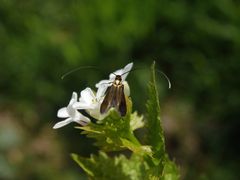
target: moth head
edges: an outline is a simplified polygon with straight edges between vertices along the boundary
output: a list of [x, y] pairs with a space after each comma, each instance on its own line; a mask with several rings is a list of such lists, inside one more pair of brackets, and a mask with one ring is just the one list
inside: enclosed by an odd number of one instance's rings
[[116, 75], [115, 80], [118, 81], [122, 81], [122, 79], [121, 75]]

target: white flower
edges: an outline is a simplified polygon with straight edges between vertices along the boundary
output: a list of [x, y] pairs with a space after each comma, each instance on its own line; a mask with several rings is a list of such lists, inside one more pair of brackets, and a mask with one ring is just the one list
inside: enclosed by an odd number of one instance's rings
[[109, 80], [102, 80], [96, 84], [96, 86], [98, 89], [97, 97], [98, 96], [103, 96], [107, 88], [112, 85], [112, 83], [115, 79], [116, 75], [120, 75], [122, 78], [122, 82], [125, 88], [124, 89], [125, 95], [129, 96], [130, 94], [129, 86], [128, 85], [126, 81], [125, 80], [127, 76], [131, 70], [133, 66], [133, 62], [132, 62], [128, 64], [122, 69], [120, 69], [114, 72], [109, 75]]
[[[81, 95], [79, 99], [79, 102], [75, 102], [73, 105], [73, 108], [79, 109], [83, 109], [85, 110], [93, 117], [100, 120], [101, 119], [102, 119], [107, 115], [102, 115], [100, 112], [100, 106], [102, 102], [103, 98], [97, 95], [101, 95], [98, 92], [96, 96], [90, 87], [89, 89], [88, 87], [81, 91]], [[101, 91], [101, 88], [98, 90]]]
[[128, 84], [125, 80], [133, 65], [133, 63], [129, 63], [122, 69], [118, 70], [114, 72], [109, 75], [109, 80], [103, 80], [96, 84], [96, 86], [98, 90], [96, 94], [89, 88], [85, 88], [82, 92], [81, 90], [79, 101], [77, 101], [77, 93], [73, 91], [72, 97], [67, 107], [61, 108], [58, 112], [57, 116], [61, 118], [68, 118], [55, 124], [53, 128], [56, 129], [64, 126], [72, 122], [76, 122], [84, 126], [88, 124], [90, 121], [90, 119], [86, 117], [76, 110], [86, 110], [87, 113], [93, 117], [99, 120], [103, 119], [104, 118], [108, 115], [108, 113], [102, 114], [100, 112], [100, 107], [102, 102], [104, 98], [105, 92], [108, 87], [111, 86], [114, 81], [116, 77], [116, 75], [120, 75], [122, 78], [122, 82], [124, 86], [124, 92], [127, 97], [130, 93]]
[[73, 107], [73, 104], [77, 102], [77, 93], [75, 92], [73, 92], [72, 97], [67, 107], [64, 107], [58, 110], [57, 116], [60, 118], [68, 118], [55, 124], [53, 128], [54, 129], [60, 128], [72, 122], [75, 122], [80, 124], [84, 126], [88, 124], [90, 121], [90, 119], [84, 116]]

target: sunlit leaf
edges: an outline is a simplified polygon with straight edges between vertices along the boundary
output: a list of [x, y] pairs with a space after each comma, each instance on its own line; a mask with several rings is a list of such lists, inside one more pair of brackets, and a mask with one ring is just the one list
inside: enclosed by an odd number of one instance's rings
[[138, 112], [135, 112], [131, 114], [131, 118], [130, 125], [132, 131], [133, 131], [140, 128], [144, 127], [144, 125], [143, 116], [140, 116], [136, 113]]

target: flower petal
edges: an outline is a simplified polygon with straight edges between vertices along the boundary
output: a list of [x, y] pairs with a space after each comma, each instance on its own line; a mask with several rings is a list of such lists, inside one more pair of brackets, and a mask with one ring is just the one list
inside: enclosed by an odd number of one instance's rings
[[110, 85], [106, 85], [102, 84], [103, 85], [100, 85], [97, 91], [96, 97], [98, 101], [104, 96], [106, 91], [109, 86]]
[[125, 96], [128, 96], [126, 97], [130, 96], [130, 89], [128, 84], [127, 81], [125, 81], [123, 82], [124, 88], [124, 92]]
[[98, 108], [90, 110], [92, 109], [88, 109], [87, 112], [91, 117], [92, 117], [96, 119], [101, 120], [105, 118], [108, 114], [108, 113], [101, 114], [100, 111], [100, 107]]
[[132, 62], [128, 64], [122, 69], [120, 69], [116, 71], [115, 72], [110, 74], [109, 77], [109, 78], [111, 81], [115, 80], [116, 75], [121, 75], [122, 77], [122, 81], [126, 81], [125, 80], [129, 72], [132, 68], [133, 66], [133, 62]]
[[126, 81], [125, 80], [127, 76], [131, 70], [133, 66], [133, 62], [132, 62], [128, 64], [124, 67], [122, 77], [122, 81]]
[[77, 93], [75, 92], [72, 93], [72, 98], [71, 99], [77, 100]]
[[88, 103], [82, 102], [75, 102], [72, 107], [77, 109], [81, 109], [79, 110], [84, 109], [91, 109], [95, 107], [91, 106], [93, 105]]
[[[98, 82], [95, 86], [98, 88], [103, 85], [110, 86], [113, 81], [109, 80], [102, 80]], [[114, 77], [115, 77], [115, 76], [114, 75]]]
[[83, 115], [79, 113], [79, 115], [78, 113], [79, 117], [75, 119], [74, 118], [74, 122], [75, 122], [82, 125], [83, 126], [85, 126], [91, 122], [91, 120], [85, 116], [83, 116]]
[[61, 118], [65, 118], [69, 117], [69, 115], [67, 111], [67, 109], [68, 108], [64, 107], [60, 109], [59, 109], [57, 113], [57, 117]]
[[89, 104], [93, 103], [92, 102], [95, 98], [95, 96], [92, 90], [90, 89], [92, 88], [85, 88], [85, 89], [81, 91], [81, 96], [79, 101], [81, 102], [85, 102]]
[[74, 92], [73, 91], [71, 99], [68, 106], [71, 105], [77, 101], [77, 94], [78, 93]]
[[57, 123], [53, 126], [53, 129], [57, 129], [62, 127], [72, 122], [73, 122], [72, 118], [68, 118], [68, 119], [61, 121]]

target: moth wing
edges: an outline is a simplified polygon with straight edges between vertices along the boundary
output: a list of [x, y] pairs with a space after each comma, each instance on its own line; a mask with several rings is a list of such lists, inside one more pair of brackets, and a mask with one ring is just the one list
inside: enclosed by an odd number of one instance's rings
[[100, 113], [103, 114], [107, 112], [112, 106], [112, 103], [114, 96], [115, 91], [113, 85], [107, 88], [109, 89], [106, 90], [106, 94], [102, 103], [100, 107]]
[[123, 86], [119, 87], [117, 94], [116, 92], [117, 96], [117, 100], [118, 104], [117, 109], [121, 116], [125, 116], [127, 111], [126, 98], [125, 100], [124, 90], [124, 86], [122, 85]]

